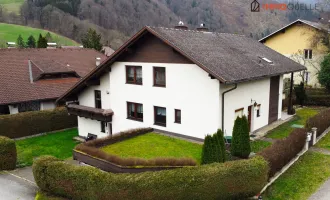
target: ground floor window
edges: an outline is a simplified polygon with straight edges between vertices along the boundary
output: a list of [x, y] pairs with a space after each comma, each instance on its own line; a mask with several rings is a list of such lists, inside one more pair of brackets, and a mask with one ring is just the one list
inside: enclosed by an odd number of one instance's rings
[[160, 107], [154, 106], [154, 122], [156, 125], [165, 126], [166, 126], [166, 108], [162, 107]]
[[29, 101], [31, 102], [27, 102], [19, 103], [18, 106], [18, 112], [36, 111], [39, 111], [40, 109], [40, 102], [38, 101]]
[[127, 103], [127, 118], [130, 119], [141, 121], [143, 121], [143, 105], [138, 103], [128, 102]]
[[257, 107], [257, 117], [260, 117], [260, 114], [261, 110], [260, 112], [261, 108], [261, 104], [260, 103]]
[[181, 124], [181, 110], [177, 109], [175, 109], [175, 123], [177, 123]]

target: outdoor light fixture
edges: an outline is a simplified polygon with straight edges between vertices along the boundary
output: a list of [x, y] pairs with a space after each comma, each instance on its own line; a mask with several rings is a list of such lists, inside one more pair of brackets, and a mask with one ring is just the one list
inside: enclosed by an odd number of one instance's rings
[[251, 98], [251, 105], [253, 101], [254, 101], [254, 102], [253, 106], [256, 107], [258, 106], [258, 102], [257, 104], [256, 100], [252, 100]]

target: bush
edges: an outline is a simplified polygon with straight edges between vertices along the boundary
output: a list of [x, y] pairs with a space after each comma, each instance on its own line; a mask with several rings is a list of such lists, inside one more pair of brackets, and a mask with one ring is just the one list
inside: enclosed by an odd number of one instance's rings
[[302, 81], [300, 84], [295, 86], [294, 89], [297, 103], [302, 106], [303, 106], [307, 98], [306, 92], [304, 87], [304, 83]]
[[323, 86], [329, 91], [330, 91], [330, 54], [329, 54], [325, 56], [323, 61], [322, 61], [320, 65], [321, 65], [320, 72], [319, 70], [318, 77], [319, 83]]
[[262, 156], [267, 161], [268, 161], [270, 168], [269, 174], [269, 178], [271, 178], [295, 157], [304, 147], [306, 143], [307, 131], [306, 129], [294, 129], [290, 135], [287, 138], [275, 141], [273, 144], [257, 154], [258, 155]]
[[221, 129], [218, 129], [218, 130], [216, 134], [217, 138], [218, 136], [218, 141], [220, 146], [221, 152], [220, 162], [225, 162], [226, 160], [226, 151], [225, 140], [223, 132]]
[[33, 135], [41, 133], [59, 130], [67, 128], [77, 127], [77, 116], [69, 116], [65, 108], [58, 108], [54, 110], [40, 111], [27, 112], [10, 115], [0, 115], [0, 134], [10, 138], [16, 138]]
[[220, 163], [225, 162], [226, 157], [226, 153], [224, 139], [221, 129], [218, 129], [217, 133], [213, 134], [212, 136], [208, 135], [205, 137], [202, 152], [202, 164], [208, 164], [216, 162]]
[[37, 185], [44, 191], [56, 195], [74, 199], [98, 200], [111, 199], [134, 199], [138, 200], [169, 199], [244, 199], [256, 195], [266, 183], [267, 179], [268, 167], [267, 162], [259, 156], [248, 160], [233, 161], [219, 164], [218, 163], [207, 165], [155, 172], [149, 172], [134, 174], [116, 174], [104, 172], [95, 168], [87, 166], [76, 166], [60, 161], [53, 157], [46, 156], [36, 160], [33, 165], [33, 172]]
[[311, 130], [311, 128], [316, 127], [317, 129], [317, 136], [320, 136], [330, 125], [330, 109], [328, 109], [321, 111], [321, 112], [314, 116], [309, 118], [306, 122], [306, 125], [305, 125], [307, 129]]
[[305, 105], [316, 106], [328, 106], [326, 107], [330, 106], [330, 95], [308, 95], [308, 99], [306, 100]]
[[17, 157], [17, 153], [16, 148], [15, 141], [6, 137], [4, 137], [0, 136], [0, 170], [11, 170], [15, 169], [16, 165]]
[[242, 158], [248, 158], [250, 154], [251, 150], [250, 143], [250, 138], [249, 133], [248, 122], [246, 116], [241, 117], [243, 118], [237, 117], [237, 120], [236, 118], [234, 126], [233, 130], [233, 134], [231, 148], [231, 153], [234, 157], [235, 156]]
[[107, 137], [89, 141], [85, 143], [78, 144], [75, 148], [75, 150], [86, 153], [91, 156], [99, 158], [121, 166], [193, 166], [197, 165], [196, 161], [191, 158], [156, 158], [152, 159], [132, 158], [122, 158], [116, 155], [111, 154], [107, 153], [100, 149], [101, 147], [125, 140], [134, 137], [153, 131], [153, 128], [142, 128], [138, 129], [134, 129], [118, 133]]

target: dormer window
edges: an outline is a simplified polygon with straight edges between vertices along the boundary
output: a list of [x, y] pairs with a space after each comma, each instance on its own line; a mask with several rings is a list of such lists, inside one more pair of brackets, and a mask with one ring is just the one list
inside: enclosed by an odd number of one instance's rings
[[133, 84], [142, 85], [142, 67], [140, 66], [126, 66], [126, 83], [131, 84]]

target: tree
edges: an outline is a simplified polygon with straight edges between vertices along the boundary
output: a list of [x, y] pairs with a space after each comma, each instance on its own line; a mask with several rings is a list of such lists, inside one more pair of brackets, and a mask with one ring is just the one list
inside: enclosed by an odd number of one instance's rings
[[249, 134], [248, 121], [245, 115], [242, 118], [238, 117], [237, 118], [234, 125], [233, 132], [231, 148], [231, 154], [234, 156], [242, 158], [248, 158], [250, 154], [251, 150], [250, 143], [250, 138]]
[[216, 134], [218, 140], [221, 153], [220, 160], [219, 158], [220, 162], [225, 162], [226, 160], [226, 152], [225, 141], [223, 131], [220, 129], [219, 128]]
[[102, 47], [101, 40], [101, 35], [96, 33], [97, 32], [93, 29], [89, 28], [87, 32], [83, 37], [81, 40], [84, 47], [85, 48], [92, 48], [98, 51], [101, 51]]
[[330, 54], [329, 54], [325, 56], [324, 59], [321, 63], [321, 68], [318, 74], [318, 79], [321, 85], [325, 87], [328, 91], [329, 93], [330, 91]]
[[302, 81], [297, 87], [296, 85], [294, 89], [296, 96], [297, 100], [299, 105], [303, 106], [305, 101], [307, 98], [306, 92], [305, 89], [304, 84]]
[[20, 48], [24, 48], [25, 46], [25, 44], [23, 39], [21, 35], [19, 35], [17, 39], [17, 47]]
[[211, 156], [213, 151], [212, 146], [212, 136], [208, 135], [207, 135], [204, 140], [204, 142], [202, 150], [202, 156], [201, 160], [202, 164], [208, 164], [212, 163], [212, 159]]
[[225, 162], [225, 155], [226, 157], [225, 151], [225, 147], [223, 134], [220, 128], [216, 133], [211, 136], [212, 135], [207, 135], [205, 138], [202, 150], [202, 164], [208, 164], [216, 162], [221, 163]]
[[37, 42], [37, 47], [40, 48], [47, 48], [47, 39], [40, 34], [39, 37], [38, 41]]
[[34, 37], [32, 36], [34, 35], [30, 35], [27, 42], [27, 47], [30, 48], [36, 48], [36, 41]]
[[48, 31], [45, 37], [46, 38], [48, 42], [53, 42], [53, 40], [51, 35]]

